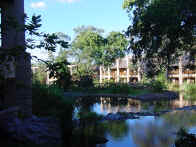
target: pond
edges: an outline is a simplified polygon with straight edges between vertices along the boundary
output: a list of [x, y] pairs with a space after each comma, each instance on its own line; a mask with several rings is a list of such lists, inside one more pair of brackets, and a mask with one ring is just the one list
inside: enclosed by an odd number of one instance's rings
[[175, 139], [176, 133], [181, 127], [185, 128], [192, 133], [196, 133], [196, 111], [190, 108], [195, 108], [194, 105], [196, 105], [196, 101], [184, 99], [183, 95], [180, 95], [179, 99], [168, 101], [156, 101], [146, 102], [138, 101], [130, 99], [124, 99], [120, 98], [115, 100], [107, 98], [97, 98], [90, 102], [84, 104], [84, 107], [88, 108], [88, 111], [92, 111], [105, 116], [110, 113], [125, 112], [157, 112], [169, 110], [171, 111], [169, 113], [165, 113], [159, 116], [141, 116], [137, 119], [133, 119], [113, 121], [106, 121], [102, 123], [100, 129], [95, 133], [102, 135], [109, 140], [106, 144], [101, 145], [97, 145], [97, 147], [120, 147], [118, 146], [127, 147], [169, 147], [173, 146]]

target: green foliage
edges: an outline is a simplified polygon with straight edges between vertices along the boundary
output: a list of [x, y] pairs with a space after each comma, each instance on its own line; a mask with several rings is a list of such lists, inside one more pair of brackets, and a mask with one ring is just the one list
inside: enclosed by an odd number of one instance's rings
[[194, 44], [195, 38], [193, 35], [193, 28], [195, 24], [195, 11], [196, 13], [195, 1], [191, 0], [183, 1], [185, 0], [124, 0], [123, 8], [127, 10], [132, 22], [127, 31], [127, 35], [131, 38], [130, 43], [130, 48], [136, 60], [144, 60], [152, 65], [152, 71], [159, 71], [164, 68], [164, 69], [168, 69], [171, 62], [175, 61], [177, 57], [185, 51], [191, 51]]
[[78, 114], [78, 118], [81, 120], [92, 121], [97, 122], [95, 121], [101, 120], [103, 116], [102, 115], [98, 115], [96, 112], [79, 112]]
[[116, 58], [124, 56], [127, 49], [128, 42], [126, 38], [122, 33], [118, 32], [111, 32], [105, 39], [101, 33], [103, 32], [99, 30], [101, 29], [97, 29], [94, 27], [84, 27], [84, 26], [80, 28], [76, 28], [76, 37], [72, 43], [73, 54], [78, 57], [78, 63], [88, 64], [89, 66], [93, 66], [93, 64], [104, 65], [110, 65]]
[[159, 81], [155, 81], [157, 80], [151, 82], [151, 86], [154, 92], [162, 92], [163, 91], [165, 87], [164, 83], [163, 83]]
[[67, 89], [71, 84], [71, 77], [70, 72], [67, 65], [69, 64], [65, 59], [64, 61], [58, 62], [50, 63], [46, 66], [48, 66], [48, 71], [50, 72], [49, 77], [50, 78], [56, 79], [55, 82], [55, 84], [59, 86], [64, 89]]
[[195, 94], [196, 88], [196, 84], [191, 83], [193, 84], [189, 83], [190, 84], [183, 84], [182, 88], [183, 86], [184, 98], [190, 100], [195, 100], [196, 98], [196, 92]]
[[128, 42], [124, 34], [123, 34], [119, 32], [113, 32], [115, 31], [111, 32], [110, 32], [108, 36], [105, 39], [104, 46], [102, 48], [98, 48], [94, 50], [91, 56], [94, 58], [96, 63], [100, 65], [103, 65], [108, 66], [112, 64], [115, 60], [117, 58], [119, 58], [124, 57], [124, 56], [127, 51]]
[[74, 107], [75, 100], [71, 97], [65, 97], [64, 94], [64, 90], [57, 87], [53, 85], [51, 86], [45, 85], [38, 83], [33, 83], [32, 90], [32, 98], [33, 102], [32, 106], [33, 110], [33, 114], [37, 116], [44, 117], [48, 116], [51, 117], [51, 116], [55, 118], [59, 119], [60, 123], [62, 140], [63, 140], [63, 144], [64, 146], [68, 146], [72, 145], [70, 143], [72, 135], [73, 124], [72, 119], [73, 119]]
[[167, 89], [168, 85], [169, 85], [165, 75], [164, 72], [159, 73], [156, 77], [155, 75], [154, 79], [150, 78], [149, 78], [146, 76], [145, 75], [141, 83], [144, 85], [145, 85], [150, 88], [155, 92], [161, 92], [166, 89]]
[[106, 121], [101, 124], [101, 126], [105, 131], [106, 132], [107, 130], [107, 134], [108, 133], [116, 140], [120, 140], [128, 134], [128, 129], [129, 131], [128, 124], [127, 125], [126, 121], [122, 121], [123, 120], [119, 121]]
[[182, 128], [178, 131], [177, 136], [177, 138], [175, 142], [175, 146], [178, 147], [187, 147], [196, 146], [196, 138], [194, 134], [192, 134], [186, 133], [188, 132], [184, 129]]
[[81, 76], [78, 82], [78, 86], [81, 87], [85, 88], [88, 87], [93, 87], [94, 86], [93, 81], [93, 77], [90, 75], [85, 75]]
[[39, 64], [34, 65], [37, 69], [36, 70], [33, 74], [32, 79], [33, 82], [37, 82], [36, 81], [41, 83], [42, 84], [46, 84], [47, 76], [47, 72], [46, 74], [47, 69], [45, 64], [41, 63], [37, 63]]
[[[60, 112], [66, 109], [67, 112], [70, 112], [70, 109], [73, 109], [73, 99], [65, 97], [63, 89], [58, 88], [58, 87], [53, 85], [51, 86], [41, 84], [37, 82], [32, 84], [32, 94], [33, 103], [32, 108], [33, 106], [33, 114], [37, 115], [38, 116], [55, 116], [59, 115]], [[65, 113], [64, 115], [66, 115]]]
[[110, 88], [113, 94], [114, 93], [118, 93], [127, 94], [131, 93], [131, 89], [129, 85], [127, 84], [110, 84]]

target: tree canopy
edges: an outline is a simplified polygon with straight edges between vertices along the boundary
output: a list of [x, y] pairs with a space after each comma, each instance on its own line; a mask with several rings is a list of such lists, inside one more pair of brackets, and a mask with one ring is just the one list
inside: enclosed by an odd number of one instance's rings
[[124, 34], [123, 34], [119, 32], [111, 32], [107, 37], [103, 37], [103, 32], [105, 32], [101, 29], [98, 29], [94, 27], [90, 26], [84, 27], [85, 26], [74, 29], [76, 30], [76, 37], [73, 42], [72, 45], [73, 50], [79, 55], [80, 62], [82, 63], [86, 63], [100, 65], [110, 65], [116, 58], [124, 56], [127, 48], [128, 43], [127, 39]]
[[124, 0], [123, 7], [127, 12], [133, 23], [128, 27], [127, 34], [131, 39], [130, 48], [133, 53], [136, 60], [140, 59], [148, 60], [148, 63], [152, 64], [158, 71], [161, 67], [167, 69], [172, 62], [175, 61], [178, 56], [188, 51], [192, 51], [195, 41], [195, 37], [193, 36], [195, 24], [196, 24], [195, 18], [196, 14], [196, 2], [193, 0], [140, 0]]

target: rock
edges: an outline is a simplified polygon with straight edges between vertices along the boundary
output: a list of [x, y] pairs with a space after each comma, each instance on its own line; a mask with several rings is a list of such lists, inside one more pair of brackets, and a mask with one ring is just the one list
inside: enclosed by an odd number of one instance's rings
[[0, 129], [2, 133], [2, 131], [7, 135], [15, 140], [23, 142], [31, 142], [37, 144], [57, 144], [61, 143], [61, 135], [60, 133], [61, 131], [58, 120], [57, 120], [53, 118], [39, 118], [33, 115], [31, 118], [27, 118], [23, 120], [19, 119], [17, 116], [17, 114], [18, 108], [12, 108], [2, 111], [0, 111]]
[[131, 113], [110, 113], [104, 117], [103, 120], [121, 120], [132, 119], [136, 119], [140, 118], [136, 116]]

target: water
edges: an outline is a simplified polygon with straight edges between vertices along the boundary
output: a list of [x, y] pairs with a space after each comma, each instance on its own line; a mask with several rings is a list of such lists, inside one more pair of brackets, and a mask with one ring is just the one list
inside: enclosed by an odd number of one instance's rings
[[105, 122], [103, 126], [104, 130], [100, 135], [104, 135], [109, 141], [103, 146], [106, 147], [121, 147], [119, 146], [126, 147], [172, 147], [175, 141], [176, 133], [182, 127], [187, 129], [191, 133], [196, 133], [196, 110], [188, 111], [176, 111], [176, 109], [195, 105], [196, 102], [194, 101], [185, 100], [182, 95], [178, 98], [180, 99], [169, 101], [144, 102], [133, 100], [114, 100], [106, 98], [101, 98], [93, 102], [89, 103], [86, 107], [88, 106], [89, 111], [93, 111], [103, 115], [107, 115], [108, 113], [125, 112], [157, 112], [167, 110], [172, 110], [172, 112], [164, 114], [158, 117], [156, 116], [145, 116], [138, 119], [122, 121]]

